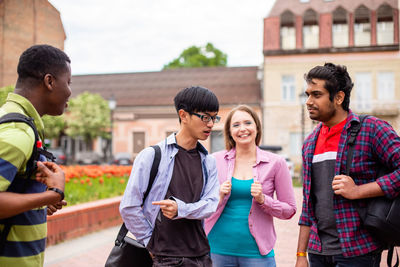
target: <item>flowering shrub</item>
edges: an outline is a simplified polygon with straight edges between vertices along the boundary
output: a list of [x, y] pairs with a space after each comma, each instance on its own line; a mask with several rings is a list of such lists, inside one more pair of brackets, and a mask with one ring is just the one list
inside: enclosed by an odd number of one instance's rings
[[61, 166], [61, 167], [65, 173], [66, 180], [65, 193], [65, 198], [69, 206], [81, 203], [122, 195], [125, 189], [132, 167], [130, 166], [121, 166], [111, 165], [107, 166], [89, 165], [85, 166], [78, 165], [74, 166]]

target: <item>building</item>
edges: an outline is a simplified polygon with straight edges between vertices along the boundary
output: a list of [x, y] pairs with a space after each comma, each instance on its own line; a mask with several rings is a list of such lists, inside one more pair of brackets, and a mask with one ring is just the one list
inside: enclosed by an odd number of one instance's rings
[[[173, 100], [178, 91], [186, 87], [200, 85], [210, 89], [217, 95], [220, 103], [219, 115], [222, 117], [222, 121], [214, 126], [211, 136], [204, 144], [209, 151], [213, 152], [224, 148], [224, 144], [222, 132], [225, 117], [229, 110], [239, 104], [246, 104], [252, 106], [261, 117], [261, 82], [258, 78], [258, 67], [205, 67], [203, 68], [191, 68], [175, 69], [152, 72], [88, 75], [77, 75], [72, 77], [72, 84], [73, 98], [83, 92], [97, 93], [106, 99], [115, 99], [117, 104], [115, 109], [112, 113], [112, 153], [129, 152], [134, 158], [143, 148], [155, 144], [173, 132], [179, 131], [179, 123], [176, 111], [173, 104]], [[66, 136], [61, 144], [70, 155], [85, 149], [81, 141], [73, 142]], [[100, 140], [91, 148], [100, 153], [105, 141]]]
[[0, 0], [0, 87], [12, 85], [15, 86], [17, 75], [17, 66], [20, 54], [29, 47], [35, 44], [49, 44], [61, 49], [64, 49], [64, 42], [66, 38], [59, 12], [46, 0]]
[[[301, 159], [300, 155], [303, 138], [311, 131], [315, 124], [309, 119], [308, 115], [299, 99], [299, 94], [305, 90], [304, 74], [314, 66], [330, 62], [337, 64], [346, 65], [355, 85], [352, 92], [350, 107], [354, 112], [374, 115], [390, 122], [396, 130], [400, 130], [399, 106], [400, 102], [400, 63], [399, 40], [399, 4], [397, 0], [277, 0], [269, 14], [264, 20], [264, 41], [263, 46], [264, 62], [263, 81], [264, 143], [283, 146], [283, 152], [288, 154], [293, 161], [300, 163]], [[304, 119], [302, 124], [302, 113], [304, 113]]]

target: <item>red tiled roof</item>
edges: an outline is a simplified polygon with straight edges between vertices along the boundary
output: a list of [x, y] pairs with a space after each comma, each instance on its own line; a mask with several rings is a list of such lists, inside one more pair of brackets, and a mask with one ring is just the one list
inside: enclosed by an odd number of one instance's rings
[[178, 91], [186, 87], [199, 85], [207, 88], [213, 91], [217, 96], [221, 105], [228, 104], [261, 104], [261, 93], [260, 82], [257, 78], [257, 67], [206, 67], [204, 68], [194, 68], [176, 69], [153, 72], [124, 73], [116, 74], [76, 75], [72, 76], [72, 85], [73, 97], [85, 91], [102, 95], [105, 99], [109, 99], [113, 95], [117, 101], [117, 106], [146, 106], [173, 105], [173, 99]]

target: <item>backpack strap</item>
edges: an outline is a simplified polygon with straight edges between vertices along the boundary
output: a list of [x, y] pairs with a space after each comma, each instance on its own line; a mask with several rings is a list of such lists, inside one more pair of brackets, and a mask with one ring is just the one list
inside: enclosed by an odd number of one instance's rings
[[348, 177], [350, 174], [350, 169], [353, 157], [353, 154], [355, 145], [355, 141], [360, 130], [363, 122], [364, 120], [368, 115], [360, 115], [359, 118], [360, 118], [360, 122], [353, 121], [350, 127], [350, 136], [348, 141], [347, 142], [348, 146], [349, 146], [347, 154], [346, 169], [346, 173], [345, 173]]
[[33, 174], [36, 169], [36, 162], [39, 157], [38, 148], [38, 146], [41, 146], [39, 142], [39, 136], [35, 125], [34, 124], [34, 119], [30, 117], [25, 116], [24, 114], [18, 113], [10, 113], [6, 114], [0, 118], [0, 124], [3, 123], [16, 122], [20, 122], [28, 124], [32, 129], [33, 130], [35, 139], [31, 157], [30, 157], [26, 166], [25, 174], [24, 175], [25, 177], [29, 177]]
[[[151, 146], [155, 151], [155, 155], [153, 163], [151, 168], [148, 186], [144, 195], [143, 200], [143, 204], [149, 193], [154, 182], [156, 176], [158, 172], [158, 168], [160, 163], [161, 157], [161, 150], [159, 146], [157, 145], [153, 145], [155, 146]], [[128, 228], [127, 230], [125, 223], [123, 223], [118, 233], [117, 238], [115, 241], [115, 245], [119, 246], [124, 242], [124, 238], [128, 232]]]

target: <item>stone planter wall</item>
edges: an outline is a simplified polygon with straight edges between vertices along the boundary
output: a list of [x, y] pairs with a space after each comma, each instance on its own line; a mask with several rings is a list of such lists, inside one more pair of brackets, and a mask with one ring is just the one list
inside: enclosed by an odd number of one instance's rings
[[53, 215], [47, 218], [48, 231], [47, 246], [50, 246], [66, 240], [74, 238], [96, 231], [121, 224], [122, 222], [119, 211], [119, 204], [122, 197], [118, 197], [95, 201], [87, 203], [75, 205], [70, 207], [65, 207]]

